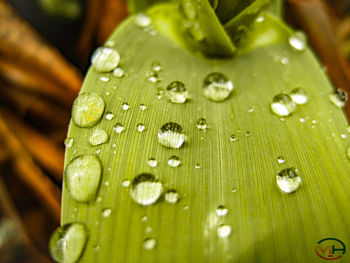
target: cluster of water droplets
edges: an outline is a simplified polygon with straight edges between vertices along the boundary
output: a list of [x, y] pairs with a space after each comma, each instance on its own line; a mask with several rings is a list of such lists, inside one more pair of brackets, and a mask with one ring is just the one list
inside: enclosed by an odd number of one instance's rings
[[285, 117], [290, 115], [297, 110], [297, 105], [302, 105], [307, 103], [308, 101], [308, 96], [305, 90], [301, 88], [295, 88], [289, 93], [291, 94], [282, 93], [278, 94], [274, 97], [270, 106], [271, 109], [273, 113], [280, 117]]

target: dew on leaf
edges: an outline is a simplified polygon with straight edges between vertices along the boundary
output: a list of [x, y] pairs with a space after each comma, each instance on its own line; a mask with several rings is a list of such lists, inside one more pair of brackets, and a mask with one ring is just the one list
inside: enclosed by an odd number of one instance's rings
[[297, 190], [300, 185], [301, 185], [301, 181], [302, 181], [298, 174], [297, 170], [293, 167], [289, 168], [286, 168], [280, 171], [276, 178], [277, 184], [281, 191], [282, 191], [286, 193], [291, 193]]
[[172, 122], [170, 122], [163, 125], [158, 132], [158, 137], [159, 143], [166, 147], [171, 148], [180, 148], [183, 144], [186, 139], [186, 135], [183, 132], [183, 128], [179, 124]]
[[91, 58], [91, 62], [95, 69], [99, 72], [109, 72], [115, 69], [118, 65], [120, 60], [120, 56], [118, 52], [114, 49], [110, 47], [100, 47], [96, 49]]
[[273, 99], [273, 101], [270, 106], [273, 113], [280, 117], [287, 116], [288, 116], [293, 113], [296, 109], [296, 104], [289, 95], [285, 94], [277, 94]]
[[229, 97], [232, 92], [233, 88], [233, 84], [226, 76], [221, 73], [211, 73], [205, 77], [203, 85], [204, 96], [211, 100], [216, 102], [220, 102], [223, 101]]
[[146, 173], [142, 173], [133, 179], [130, 191], [130, 195], [133, 200], [137, 203], [141, 205], [146, 206], [154, 204], [160, 197], [162, 193], [163, 189], [163, 186], [154, 175]]

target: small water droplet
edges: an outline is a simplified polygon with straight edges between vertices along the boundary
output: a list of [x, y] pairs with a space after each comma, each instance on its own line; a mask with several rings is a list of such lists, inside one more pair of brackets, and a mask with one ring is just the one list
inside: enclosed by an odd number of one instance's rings
[[181, 164], [181, 160], [180, 159], [178, 156], [172, 155], [168, 160], [168, 165], [175, 168], [176, 167], [177, 167]]
[[230, 191], [233, 193], [237, 192], [238, 189], [236, 188], [234, 188]]
[[141, 221], [143, 222], [147, 222], [148, 220], [148, 216], [145, 215], [141, 217]]
[[209, 99], [216, 102], [220, 102], [223, 101], [229, 97], [232, 92], [233, 88], [233, 84], [226, 76], [221, 73], [211, 73], [205, 77], [203, 85], [204, 91], [204, 95]]
[[92, 131], [92, 132], [89, 139], [89, 143], [94, 146], [100, 145], [104, 143], [108, 142], [109, 138], [108, 133], [107, 135], [106, 131], [100, 128], [94, 128]]
[[72, 197], [76, 200], [81, 202], [85, 202], [90, 201], [94, 199], [99, 186], [102, 172], [102, 167], [99, 159], [94, 155], [80, 155], [69, 162], [65, 170], [65, 182], [69, 192]]
[[183, 83], [179, 81], [175, 81], [173, 82], [172, 82], [167, 86], [165, 94], [170, 102], [180, 104], [187, 102], [186, 101], [189, 97], [188, 91]]
[[102, 98], [96, 94], [87, 92], [88, 93], [83, 93], [78, 96], [74, 102], [72, 109], [72, 117], [73, 121], [76, 126], [85, 128], [86, 127], [91, 127], [97, 124], [100, 120], [103, 114], [105, 108], [105, 104]]
[[233, 142], [234, 142], [238, 141], [238, 137], [237, 139], [236, 135], [232, 134], [230, 137], [230, 141]]
[[104, 46], [109, 47], [113, 47], [115, 44], [116, 43], [112, 40], [107, 40], [104, 45]]
[[147, 108], [148, 107], [144, 104], [140, 104], [139, 107], [140, 112], [141, 111], [145, 111]]
[[278, 116], [288, 116], [296, 110], [296, 104], [289, 95], [285, 94], [278, 94], [273, 98], [273, 102], [271, 104], [271, 110]]
[[340, 137], [343, 139], [346, 139], [347, 138], [347, 134], [343, 133], [341, 135], [340, 133]]
[[204, 118], [200, 118], [196, 123], [197, 128], [200, 130], [206, 130], [208, 126], [207, 120]]
[[143, 243], [143, 248], [146, 250], [153, 250], [155, 248], [156, 244], [156, 240], [153, 238], [146, 238]]
[[304, 33], [300, 31], [298, 31], [294, 33], [289, 37], [289, 43], [295, 50], [299, 51], [303, 51], [306, 47], [306, 37]]
[[91, 58], [91, 62], [95, 69], [99, 72], [109, 72], [116, 68], [118, 65], [120, 60], [120, 56], [118, 52], [114, 49], [110, 47], [100, 47], [96, 49]]
[[306, 104], [308, 100], [308, 98], [307, 94], [305, 90], [301, 88], [296, 88], [291, 91], [290, 95], [293, 101], [297, 104], [302, 105], [302, 104]]
[[336, 92], [329, 95], [329, 99], [336, 107], [340, 108], [344, 107], [348, 98], [348, 96], [346, 92], [340, 89], [337, 89]]
[[158, 132], [158, 137], [159, 143], [166, 147], [171, 148], [180, 148], [183, 144], [186, 139], [186, 135], [183, 133], [183, 129], [179, 124], [172, 122], [170, 122], [163, 125]]
[[278, 187], [279, 185], [280, 190], [286, 193], [291, 193], [297, 190], [301, 183], [301, 179], [298, 175], [297, 170], [293, 167], [291, 168], [286, 168], [280, 171], [277, 177], [276, 178]]
[[114, 118], [114, 114], [112, 112], [108, 112], [105, 114], [105, 118], [108, 120], [112, 120]]
[[280, 165], [281, 164], [285, 163], [286, 160], [285, 159], [283, 156], [279, 156], [277, 159], [277, 161]]
[[164, 197], [166, 202], [173, 204], [178, 202], [179, 200], [179, 193], [174, 189], [169, 189], [171, 190], [167, 190]]
[[151, 174], [144, 173], [135, 177], [132, 182], [132, 186], [130, 190], [130, 195], [133, 200], [139, 204], [145, 206], [154, 204], [159, 198], [160, 197], [162, 193], [163, 187], [162, 183], [157, 180], [155, 176]]
[[299, 118], [299, 120], [301, 123], [305, 123], [306, 119], [305, 121], [305, 118]]
[[219, 205], [216, 210], [216, 212], [217, 216], [221, 216], [219, 217], [226, 216], [228, 213], [228, 209], [223, 205]]
[[146, 15], [141, 13], [141, 14], [136, 15], [135, 20], [136, 25], [143, 28], [147, 27], [151, 25], [152, 21], [150, 17]]
[[264, 21], [265, 19], [265, 17], [263, 16], [259, 16], [254, 20], [259, 23], [260, 23]]
[[137, 130], [140, 134], [141, 133], [145, 130], [145, 128], [144, 124], [140, 123], [137, 125]]
[[112, 209], [106, 208], [104, 210], [103, 208], [102, 214], [104, 218], [106, 218], [110, 217], [112, 211], [110, 210]]
[[160, 72], [161, 70], [161, 65], [159, 61], [153, 61], [151, 65], [152, 70], [155, 72]]
[[200, 169], [201, 167], [202, 166], [198, 163], [196, 163], [195, 166], [196, 169]]
[[124, 76], [124, 72], [123, 69], [122, 69], [119, 67], [118, 67], [114, 69], [113, 74], [115, 77], [120, 78]]
[[49, 243], [49, 247], [50, 253], [52, 257], [56, 262], [69, 263], [73, 263], [78, 261], [84, 249], [87, 239], [87, 233], [86, 229], [84, 225], [80, 223], [70, 223], [59, 227], [55, 230], [50, 239]]
[[225, 238], [229, 237], [232, 231], [232, 230], [231, 226], [224, 224], [222, 224], [222, 226], [221, 224], [217, 230], [217, 233], [220, 238]]
[[70, 137], [68, 137], [64, 140], [64, 144], [66, 148], [71, 148], [72, 147], [74, 143], [74, 139]]
[[289, 62], [289, 58], [287, 57], [282, 57], [280, 61], [282, 64], [287, 65]]
[[248, 109], [248, 113], [253, 113], [254, 112], [254, 108], [252, 107]]
[[251, 131], [246, 131], [246, 136], [249, 137], [251, 136]]
[[110, 79], [108, 77], [102, 76], [98, 79], [103, 82], [108, 82]]
[[130, 180], [126, 179], [122, 181], [122, 186], [126, 188], [130, 186]]
[[128, 103], [124, 102], [123, 104], [122, 102], [122, 110], [127, 111], [129, 108], [130, 107]]
[[123, 132], [124, 131], [124, 127], [121, 123], [117, 123], [113, 128], [114, 131], [119, 134]]
[[148, 166], [153, 168], [158, 166], [158, 161], [154, 158], [149, 158], [147, 161]]

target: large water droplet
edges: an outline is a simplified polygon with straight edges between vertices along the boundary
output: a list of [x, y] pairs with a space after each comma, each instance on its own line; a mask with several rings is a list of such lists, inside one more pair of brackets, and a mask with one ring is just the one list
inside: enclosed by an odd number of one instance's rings
[[146, 238], [143, 243], [143, 248], [146, 250], [153, 250], [155, 248], [156, 244], [156, 240], [153, 238]]
[[277, 182], [277, 184], [281, 190], [282, 191], [286, 193], [291, 193], [297, 190], [301, 183], [302, 179], [298, 176], [297, 171], [293, 166], [292, 168], [288, 168], [281, 170], [276, 178]]
[[119, 53], [114, 49], [109, 47], [100, 47], [96, 49], [96, 50], [93, 54], [91, 60], [91, 62], [95, 69], [99, 72], [109, 72], [116, 68], [118, 66], [120, 59]]
[[103, 114], [105, 108], [105, 104], [102, 98], [98, 95], [94, 93], [86, 92], [88, 93], [83, 93], [78, 96], [74, 102], [72, 109], [72, 118], [74, 123], [79, 127], [91, 127], [97, 124], [101, 118]]
[[179, 200], [179, 193], [174, 189], [169, 189], [171, 190], [167, 190], [164, 197], [166, 202], [171, 203], [173, 204], [178, 202]]
[[299, 31], [298, 31], [294, 33], [289, 37], [289, 43], [295, 50], [299, 51], [303, 51], [306, 47], [306, 37], [304, 33]]
[[204, 118], [200, 118], [196, 123], [197, 128], [200, 130], [206, 130], [208, 126], [207, 120]]
[[329, 100], [336, 106], [339, 108], [340, 108], [344, 107], [348, 98], [347, 93], [344, 91], [340, 89], [337, 89], [334, 94], [330, 94], [329, 96]]
[[74, 139], [70, 137], [67, 137], [64, 142], [65, 147], [67, 148], [71, 148], [72, 147], [74, 143]]
[[124, 130], [124, 126], [120, 123], [116, 123], [114, 127], [113, 128], [114, 131], [119, 134], [123, 132]]
[[204, 80], [203, 89], [204, 87], [204, 95], [209, 99], [216, 102], [220, 102], [223, 101], [228, 98], [231, 93], [233, 89], [233, 84], [226, 76], [221, 73], [212, 73], [208, 75], [207, 76]]
[[132, 186], [130, 190], [130, 195], [133, 200], [139, 204], [145, 206], [154, 204], [159, 198], [161, 196], [163, 188], [162, 183], [157, 180], [155, 176], [151, 174], [144, 173], [135, 177], [132, 182]]
[[291, 91], [290, 95], [293, 101], [297, 104], [306, 104], [308, 100], [308, 98], [307, 94], [305, 90], [301, 88], [296, 88]]
[[172, 122], [170, 122], [163, 125], [158, 132], [158, 139], [160, 143], [161, 144], [166, 147], [171, 148], [180, 148], [183, 144], [186, 139], [186, 135], [183, 133], [183, 129], [179, 124]]
[[288, 116], [296, 110], [296, 104], [289, 95], [285, 94], [278, 94], [273, 98], [273, 102], [271, 104], [271, 110], [278, 116]]
[[50, 253], [52, 257], [56, 262], [67, 263], [73, 263], [78, 261], [84, 249], [87, 239], [87, 234], [86, 229], [84, 225], [80, 223], [71, 223], [62, 226], [56, 229], [52, 235], [49, 242], [49, 247]]
[[105, 143], [109, 140], [109, 137], [105, 130], [104, 130], [100, 128], [94, 128], [92, 132], [89, 139], [89, 143], [94, 146], [96, 146]]
[[177, 167], [181, 164], [181, 160], [180, 159], [178, 156], [172, 155], [168, 160], [168, 165], [175, 168], [176, 167]]
[[156, 167], [157, 167], [158, 163], [158, 161], [154, 158], [149, 158], [147, 161], [148, 166], [153, 168]]
[[94, 199], [99, 186], [102, 172], [102, 169], [100, 161], [95, 155], [82, 155], [75, 158], [69, 162], [65, 170], [65, 182], [69, 192], [74, 199], [81, 202], [86, 202]]
[[225, 238], [229, 237], [232, 231], [232, 230], [231, 226], [224, 224], [222, 224], [222, 226], [221, 224], [217, 230], [217, 233], [220, 238]]
[[179, 103], [177, 104], [185, 103], [186, 101], [189, 97], [188, 92], [185, 86], [182, 82], [178, 81], [174, 81], [169, 84], [166, 89], [166, 95], [169, 101], [170, 101], [173, 103]]
[[217, 207], [216, 212], [217, 216], [226, 216], [228, 213], [228, 209], [223, 205], [221, 205]]

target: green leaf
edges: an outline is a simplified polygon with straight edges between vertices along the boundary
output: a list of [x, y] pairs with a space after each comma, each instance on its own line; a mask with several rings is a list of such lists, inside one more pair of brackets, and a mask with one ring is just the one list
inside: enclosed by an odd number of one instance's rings
[[[310, 50], [297, 51], [287, 42], [291, 31], [274, 18], [266, 17], [267, 25], [253, 25], [252, 35], [247, 35], [247, 51], [231, 58], [216, 59], [197, 56], [162, 34], [152, 34], [135, 24], [135, 17], [130, 17], [112, 35], [109, 42], [119, 52], [121, 59], [120, 66], [126, 75], [119, 79], [111, 73], [99, 73], [92, 66], [87, 74], [81, 93], [92, 92], [102, 97], [106, 105], [105, 114], [112, 113], [114, 117], [110, 120], [103, 116], [100, 122], [92, 128], [81, 128], [71, 123], [68, 136], [74, 139], [74, 145], [66, 150], [66, 165], [79, 155], [95, 155], [100, 159], [102, 167], [102, 180], [95, 200], [88, 202], [78, 202], [73, 199], [64, 183], [63, 192], [62, 223], [79, 222], [86, 226], [89, 237], [80, 262], [247, 262], [318, 262], [315, 253], [316, 242], [327, 237], [336, 237], [349, 245], [350, 209], [349, 175], [350, 163], [346, 155], [349, 139], [342, 139], [340, 135], [346, 132], [347, 123], [343, 112], [332, 104], [328, 98], [332, 88], [322, 68]], [[179, 202], [172, 204], [162, 198], [152, 205], [143, 206], [135, 202], [135, 194], [126, 183], [142, 173], [151, 178], [158, 192], [160, 181], [164, 190], [176, 189], [180, 196]], [[282, 92], [288, 92], [297, 87], [305, 88], [310, 102], [299, 106], [291, 116], [282, 119], [271, 112], [270, 105], [274, 96]], [[222, 73], [235, 84], [233, 94], [223, 102], [212, 102], [203, 95], [203, 82], [207, 75], [214, 72]], [[175, 122], [181, 125], [188, 138], [183, 147], [176, 149], [167, 148], [158, 143], [158, 130], [167, 122]], [[303, 183], [295, 193], [285, 194], [277, 188], [276, 177], [283, 168], [296, 167]], [[183, 104], [170, 103], [159, 91], [173, 81], [182, 81], [185, 85], [192, 99]], [[109, 134], [109, 142], [94, 147], [88, 144], [93, 128], [100, 128]], [[153, 83], [147, 80], [154, 62], [160, 62], [161, 69], [154, 77], [161, 82]], [[231, 226], [233, 232], [226, 238], [218, 237], [218, 228], [224, 233], [228, 228], [219, 228], [222, 223]], [[181, 165], [175, 168], [168, 165], [168, 160], [173, 154], [181, 158]], [[199, 130], [196, 123], [199, 118], [205, 118], [209, 124], [206, 130]], [[229, 210], [227, 216], [218, 216], [215, 209], [222, 204]], [[278, 41], [269, 42], [270, 36], [263, 36], [276, 31]], [[150, 167], [147, 162], [150, 157], [158, 160], [158, 166]], [[125, 129], [118, 133], [113, 128], [119, 122]], [[282, 165], [277, 161], [281, 155], [287, 160]], [[146, 129], [140, 133], [137, 128], [141, 122]], [[149, 196], [155, 194], [150, 187], [146, 189]], [[128, 102], [130, 108], [122, 107], [123, 102]], [[139, 110], [143, 103], [148, 109]], [[153, 15], [153, 23], [158, 23]]]
[[165, 2], [170, 2], [172, 1], [177, 2], [180, 0], [128, 0], [128, 6], [130, 14], [133, 14], [144, 11], [145, 10], [153, 5]]

